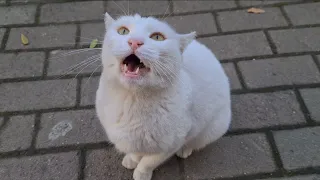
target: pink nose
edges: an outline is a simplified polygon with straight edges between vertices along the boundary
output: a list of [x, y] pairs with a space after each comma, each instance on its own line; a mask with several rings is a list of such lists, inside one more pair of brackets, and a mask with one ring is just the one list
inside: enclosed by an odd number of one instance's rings
[[135, 50], [144, 44], [142, 41], [137, 40], [129, 39], [128, 43], [132, 50]]

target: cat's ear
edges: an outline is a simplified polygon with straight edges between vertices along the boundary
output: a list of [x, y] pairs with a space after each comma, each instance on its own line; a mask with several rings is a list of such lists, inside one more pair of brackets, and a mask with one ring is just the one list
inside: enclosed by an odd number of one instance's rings
[[104, 21], [105, 21], [105, 25], [106, 29], [108, 29], [110, 25], [114, 22], [114, 20], [106, 11]]
[[190, 43], [194, 40], [196, 36], [196, 32], [194, 32], [196, 31], [192, 32], [188, 34], [180, 34], [179, 36], [180, 40], [179, 38], [180, 42], [180, 49], [182, 53], [184, 50], [189, 44]]

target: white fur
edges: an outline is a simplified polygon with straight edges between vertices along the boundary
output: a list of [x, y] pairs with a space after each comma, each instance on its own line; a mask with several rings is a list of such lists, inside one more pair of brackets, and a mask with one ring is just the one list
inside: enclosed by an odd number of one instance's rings
[[[106, 12], [106, 33], [102, 51], [102, 58], [103, 70], [96, 98], [96, 108], [98, 116], [107, 134], [109, 140], [121, 152], [126, 154], [122, 162], [123, 166], [129, 169], [135, 169], [133, 176], [134, 180], [150, 180], [154, 169], [169, 158], [175, 153], [179, 156], [185, 158], [191, 155], [192, 151], [200, 149], [221, 137], [228, 129], [231, 119], [230, 92], [228, 79], [220, 63], [209, 49], [194, 39], [195, 33], [182, 35], [175, 32], [169, 25], [154, 18], [143, 18], [138, 15], [132, 16], [124, 16], [114, 21]], [[129, 38], [134, 38], [145, 42], [135, 53], [152, 70], [147, 76], [134, 80], [130, 80], [121, 75], [120, 66], [121, 60], [133, 52], [127, 43]], [[166, 37], [166, 41], [156, 41], [148, 37], [155, 32], [162, 32]], [[125, 25], [131, 32], [127, 35], [118, 35], [117, 28]]]

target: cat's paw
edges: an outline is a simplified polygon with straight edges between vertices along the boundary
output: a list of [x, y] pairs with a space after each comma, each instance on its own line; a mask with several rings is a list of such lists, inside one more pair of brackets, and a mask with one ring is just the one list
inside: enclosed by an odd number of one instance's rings
[[176, 155], [181, 158], [185, 158], [184, 159], [190, 156], [191, 155], [193, 150], [191, 149], [185, 148], [181, 148], [180, 150], [176, 152]]
[[138, 169], [137, 167], [134, 171], [133, 175], [133, 179], [136, 180], [151, 180], [153, 172], [151, 171], [150, 171], [143, 172], [139, 170]]
[[130, 155], [127, 154], [123, 159], [122, 164], [125, 168], [130, 169], [135, 169], [137, 167], [138, 163], [132, 160], [132, 157], [131, 159]]

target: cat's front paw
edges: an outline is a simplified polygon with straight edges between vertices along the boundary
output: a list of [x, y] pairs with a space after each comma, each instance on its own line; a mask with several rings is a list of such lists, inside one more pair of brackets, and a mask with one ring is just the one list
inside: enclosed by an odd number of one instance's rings
[[181, 158], [185, 158], [184, 159], [190, 156], [191, 155], [193, 150], [191, 149], [185, 148], [181, 148], [180, 150], [176, 152], [176, 155]]
[[151, 171], [150, 171], [143, 172], [139, 170], [138, 169], [137, 167], [134, 171], [133, 175], [133, 179], [136, 180], [151, 180], [153, 172]]
[[125, 168], [130, 169], [135, 169], [137, 167], [138, 163], [133, 161], [129, 154], [127, 154], [123, 159], [122, 164]]

